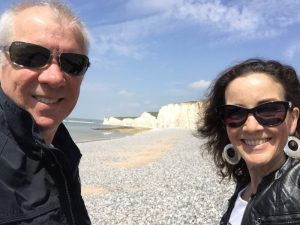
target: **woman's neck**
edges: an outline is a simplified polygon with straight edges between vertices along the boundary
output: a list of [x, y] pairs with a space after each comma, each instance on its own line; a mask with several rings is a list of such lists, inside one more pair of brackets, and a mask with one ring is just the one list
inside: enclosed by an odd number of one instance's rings
[[258, 186], [261, 182], [264, 177], [268, 175], [272, 172], [278, 170], [285, 162], [287, 158], [285, 155], [284, 157], [280, 157], [276, 162], [277, 163], [272, 164], [272, 166], [249, 166], [247, 165], [251, 180], [246, 189], [242, 195], [242, 198], [247, 201], [249, 201], [253, 195], [254, 194], [256, 193]]

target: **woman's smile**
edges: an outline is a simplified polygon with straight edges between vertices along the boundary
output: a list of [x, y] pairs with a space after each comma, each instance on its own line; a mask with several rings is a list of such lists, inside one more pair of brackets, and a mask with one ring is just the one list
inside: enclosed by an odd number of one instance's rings
[[242, 142], [247, 145], [251, 146], [255, 146], [263, 144], [270, 141], [272, 139], [270, 138], [263, 138], [259, 139], [241, 139]]

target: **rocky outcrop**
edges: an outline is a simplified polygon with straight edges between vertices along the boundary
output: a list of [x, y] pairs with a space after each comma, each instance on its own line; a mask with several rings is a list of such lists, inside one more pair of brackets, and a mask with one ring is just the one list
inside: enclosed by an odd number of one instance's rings
[[123, 118], [121, 119], [112, 117], [104, 118], [103, 123], [105, 125], [109, 125], [128, 126], [132, 127], [153, 128], [181, 128], [196, 129], [198, 120], [199, 120], [199, 115], [201, 115], [202, 101], [196, 101], [192, 102], [189, 102], [170, 104], [163, 106], [159, 111], [157, 117], [153, 115], [153, 113], [144, 112], [140, 117], [134, 118]]
[[118, 119], [114, 117], [107, 117], [109, 118], [104, 118], [103, 121], [103, 125], [119, 125], [123, 122], [122, 121], [121, 119]]
[[140, 117], [134, 118], [128, 118], [118, 119], [113, 117], [105, 118], [104, 117], [103, 124], [106, 125], [110, 125], [127, 126], [132, 127], [151, 128], [156, 128], [157, 126], [157, 121], [156, 117], [151, 114], [147, 112], [143, 112]]

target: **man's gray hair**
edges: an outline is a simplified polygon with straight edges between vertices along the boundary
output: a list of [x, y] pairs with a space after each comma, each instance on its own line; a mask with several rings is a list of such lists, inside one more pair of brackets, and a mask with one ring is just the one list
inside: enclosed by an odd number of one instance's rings
[[[0, 18], [0, 46], [7, 46], [12, 42], [14, 25], [14, 19], [19, 13], [28, 8], [39, 6], [47, 6], [52, 9], [56, 17], [57, 22], [63, 21], [74, 27], [82, 36], [83, 40], [83, 44], [82, 48], [83, 48], [85, 54], [87, 54], [89, 50], [89, 37], [88, 32], [86, 27], [83, 23], [74, 13], [67, 5], [58, 0], [21, 0], [19, 3], [15, 4], [11, 7], [4, 11]], [[2, 63], [4, 56], [3, 52], [0, 52], [0, 63]]]

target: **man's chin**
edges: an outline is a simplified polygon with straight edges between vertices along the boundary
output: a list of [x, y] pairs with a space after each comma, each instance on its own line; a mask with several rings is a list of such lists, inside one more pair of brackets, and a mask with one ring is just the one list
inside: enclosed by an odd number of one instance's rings
[[62, 120], [63, 119], [59, 119], [50, 117], [42, 117], [36, 118], [34, 117], [35, 122], [38, 126], [41, 132], [46, 131], [52, 132], [51, 131], [55, 132], [60, 124], [61, 124]]

